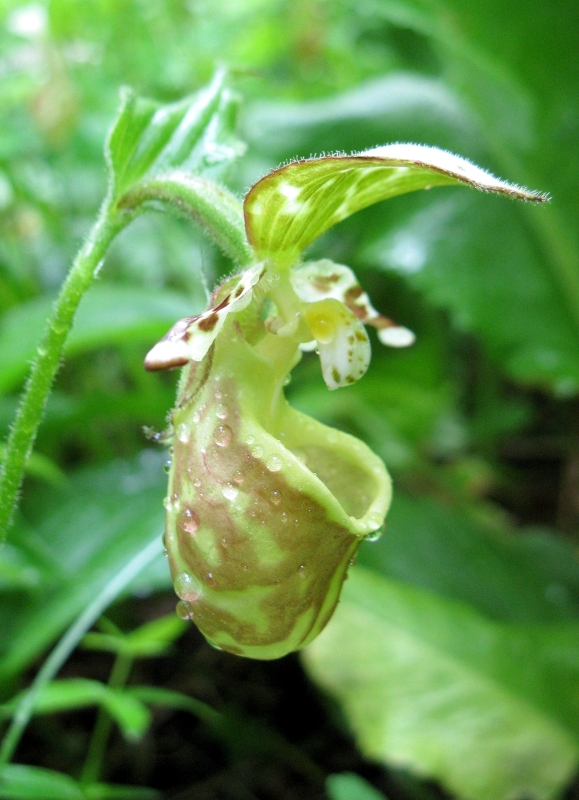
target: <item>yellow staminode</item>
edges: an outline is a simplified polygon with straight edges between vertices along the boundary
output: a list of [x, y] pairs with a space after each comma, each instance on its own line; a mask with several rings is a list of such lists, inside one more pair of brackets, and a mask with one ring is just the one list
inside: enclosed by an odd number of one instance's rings
[[314, 339], [319, 343], [326, 344], [330, 343], [335, 337], [337, 329], [343, 322], [343, 317], [341, 304], [334, 300], [328, 299], [310, 304], [303, 314]]

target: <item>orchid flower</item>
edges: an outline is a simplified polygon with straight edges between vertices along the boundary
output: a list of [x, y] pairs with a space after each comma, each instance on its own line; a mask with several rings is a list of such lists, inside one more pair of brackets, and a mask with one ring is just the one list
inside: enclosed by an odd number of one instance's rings
[[302, 261], [302, 251], [331, 226], [371, 204], [402, 193], [439, 186], [461, 184], [530, 201], [545, 200], [543, 196], [500, 181], [468, 161], [435, 148], [409, 144], [394, 144], [351, 155], [337, 155], [293, 162], [270, 173], [251, 188], [244, 200], [245, 232], [254, 260], [243, 272], [226, 280], [216, 289], [205, 313], [178, 321], [145, 358], [148, 371], [184, 367], [172, 419], [173, 449], [168, 489], [165, 539], [181, 617], [193, 620], [212, 645], [233, 653], [260, 659], [277, 658], [306, 645], [323, 629], [335, 608], [347, 569], [363, 538], [375, 537], [382, 528], [391, 498], [391, 482], [383, 463], [365, 444], [350, 435], [327, 427], [290, 407], [282, 390], [304, 350], [318, 351], [323, 377], [330, 391], [350, 385], [362, 377], [370, 363], [370, 344], [365, 326], [375, 327], [380, 343], [395, 347], [411, 345], [414, 334], [376, 311], [350, 267], [327, 260]]

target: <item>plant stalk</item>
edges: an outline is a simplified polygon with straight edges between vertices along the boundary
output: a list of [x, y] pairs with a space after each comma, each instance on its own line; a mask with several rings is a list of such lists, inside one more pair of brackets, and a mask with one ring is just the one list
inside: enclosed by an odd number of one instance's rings
[[59, 368], [66, 339], [72, 327], [76, 311], [83, 296], [95, 279], [110, 243], [125, 223], [123, 216], [110, 214], [109, 206], [106, 201], [90, 234], [76, 257], [59, 294], [39, 345], [6, 446], [6, 451], [0, 478], [0, 546], [5, 541], [17, 502], [25, 467], [32, 450], [38, 429], [52, 385]]

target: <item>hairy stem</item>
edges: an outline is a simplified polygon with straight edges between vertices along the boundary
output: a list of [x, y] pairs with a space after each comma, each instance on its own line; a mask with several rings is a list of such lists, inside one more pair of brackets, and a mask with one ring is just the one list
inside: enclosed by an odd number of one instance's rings
[[112, 216], [105, 203], [92, 230], [77, 256], [59, 294], [39, 345], [6, 446], [6, 453], [0, 478], [0, 545], [4, 542], [16, 505], [26, 463], [31, 453], [42, 416], [54, 379], [58, 371], [66, 339], [71, 329], [78, 306], [84, 294], [92, 283], [113, 238], [123, 226], [124, 220], [120, 215]]

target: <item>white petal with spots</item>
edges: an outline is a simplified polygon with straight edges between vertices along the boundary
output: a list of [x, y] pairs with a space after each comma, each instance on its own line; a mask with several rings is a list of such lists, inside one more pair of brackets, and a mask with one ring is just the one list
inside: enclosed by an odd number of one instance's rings
[[189, 361], [202, 361], [224, 324], [228, 314], [243, 310], [251, 300], [253, 288], [261, 278], [266, 270], [263, 264], [257, 264], [245, 271], [224, 298], [215, 306], [198, 316], [180, 319], [157, 344], [148, 353], [145, 360], [145, 368], [151, 371], [168, 369], [185, 365]]
[[364, 327], [354, 314], [338, 300], [330, 298], [309, 305], [304, 312], [304, 316], [318, 347], [324, 380], [331, 390], [354, 383], [363, 376], [367, 369], [371, 358], [370, 344]]

